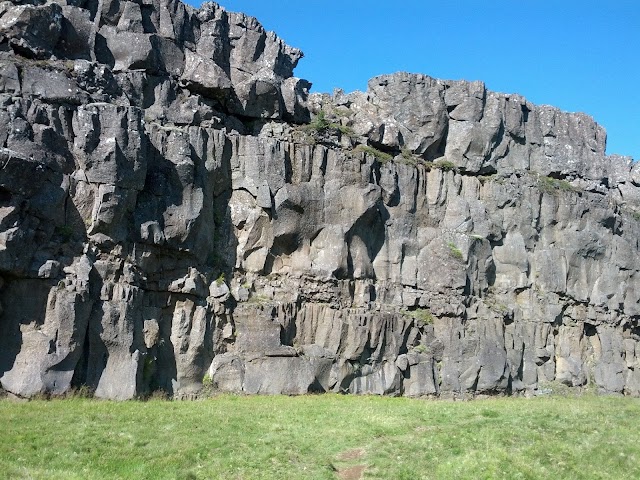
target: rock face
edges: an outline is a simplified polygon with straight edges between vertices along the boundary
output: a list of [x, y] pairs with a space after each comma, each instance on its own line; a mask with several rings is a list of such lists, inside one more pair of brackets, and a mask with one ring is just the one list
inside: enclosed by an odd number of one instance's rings
[[443, 81], [420, 75], [398, 74], [373, 78], [366, 93], [308, 95], [309, 83], [291, 76], [301, 54], [250, 18], [208, 2], [198, 11], [175, 0], [78, 0], [63, 2], [3, 2], [0, 13], [0, 383], [14, 395], [59, 394], [86, 384], [101, 398], [126, 399], [162, 390], [182, 399], [199, 393], [204, 382], [221, 391], [294, 394], [329, 391], [417, 396], [531, 392], [554, 380], [573, 387], [593, 385], [603, 391], [640, 396], [640, 168], [628, 158], [605, 155], [605, 131], [586, 116], [533, 105], [520, 96], [489, 92], [481, 82]]

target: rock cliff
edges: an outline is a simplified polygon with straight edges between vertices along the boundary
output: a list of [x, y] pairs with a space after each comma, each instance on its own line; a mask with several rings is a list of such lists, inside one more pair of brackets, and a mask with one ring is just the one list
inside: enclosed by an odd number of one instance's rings
[[125, 399], [163, 390], [180, 399], [197, 395], [204, 386], [222, 391], [295, 394], [327, 391], [418, 396], [534, 392], [552, 381], [576, 387], [593, 385], [602, 391], [640, 395], [640, 167], [628, 158], [605, 155], [606, 132], [589, 117], [531, 104], [522, 97], [491, 92], [480, 82], [446, 81], [405, 73], [372, 78], [366, 92], [309, 95], [310, 83], [292, 76], [302, 53], [263, 29], [256, 20], [207, 2], [198, 11], [175, 0], [32, 0], [0, 3], [0, 382], [5, 390], [24, 397], [46, 392], [58, 395], [85, 384], [102, 398]]

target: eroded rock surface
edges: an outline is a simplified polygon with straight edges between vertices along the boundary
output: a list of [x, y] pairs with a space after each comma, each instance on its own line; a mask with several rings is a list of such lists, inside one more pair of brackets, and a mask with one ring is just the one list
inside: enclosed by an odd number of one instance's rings
[[0, 383], [7, 392], [26, 397], [45, 392], [56, 394], [87, 384], [100, 398], [127, 399], [161, 389], [183, 399], [199, 394], [204, 382], [221, 391], [295, 394], [326, 391], [417, 396], [531, 392], [554, 380], [573, 387], [594, 385], [603, 391], [640, 396], [640, 169], [630, 158], [605, 155], [606, 132], [587, 116], [531, 104], [522, 97], [489, 92], [481, 82], [446, 81], [405, 73], [372, 78], [367, 92], [308, 95], [309, 83], [292, 76], [301, 54], [251, 18], [208, 2], [199, 11], [174, 0], [74, 2], [3, 2], [0, 9]]

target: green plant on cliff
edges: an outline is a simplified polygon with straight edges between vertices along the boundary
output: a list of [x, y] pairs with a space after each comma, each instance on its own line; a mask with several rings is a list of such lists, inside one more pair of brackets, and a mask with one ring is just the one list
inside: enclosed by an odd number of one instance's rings
[[370, 146], [366, 145], [360, 144], [353, 151], [356, 153], [364, 153], [372, 156], [382, 163], [385, 163], [393, 159], [393, 156], [387, 153]]
[[436, 168], [445, 171], [457, 171], [457, 167], [456, 166], [453, 162], [446, 160], [440, 160], [432, 163], [433, 168]]
[[411, 150], [407, 148], [402, 148], [400, 153], [401, 157], [401, 163], [408, 165], [415, 166], [421, 163], [421, 158], [413, 154]]
[[309, 124], [300, 127], [301, 131], [309, 135], [314, 143], [321, 137], [326, 134], [334, 134], [339, 133], [353, 139], [355, 134], [352, 128], [339, 122], [333, 122], [329, 120], [328, 115], [324, 110], [320, 110], [313, 118]]
[[553, 194], [559, 192], [570, 192], [575, 190], [573, 186], [567, 181], [563, 179], [557, 179], [552, 177], [546, 176], [538, 176], [538, 187], [541, 192], [549, 194]]
[[57, 71], [73, 77], [77, 76], [75, 70], [75, 62], [71, 60], [36, 59], [19, 56], [15, 56], [11, 60], [21, 67], [36, 67], [51, 71]]
[[627, 205], [628, 206], [622, 206], [620, 210], [620, 212], [626, 216], [631, 218], [633, 221], [640, 222], [640, 210], [634, 210]]
[[202, 383], [202, 388], [199, 393], [198, 397], [203, 399], [212, 397], [215, 393], [215, 387], [213, 379], [208, 372], [203, 376]]
[[464, 256], [461, 250], [452, 242], [447, 242], [447, 246], [449, 250], [449, 254], [454, 258], [458, 260], [463, 260]]
[[417, 309], [406, 311], [407, 315], [412, 318], [416, 320], [417, 324], [420, 326], [428, 325], [432, 325], [435, 318], [431, 312], [428, 308], [417, 308]]
[[406, 160], [410, 160], [413, 159], [414, 156], [411, 150], [405, 147], [401, 148], [401, 154], [402, 158]]
[[324, 110], [320, 110], [316, 116], [312, 120], [309, 124], [308, 127], [310, 130], [321, 133], [324, 132], [330, 128], [331, 124], [326, 118], [326, 114]]
[[355, 137], [355, 133], [353, 129], [350, 127], [345, 125], [334, 123], [330, 125], [337, 130], [344, 135], [345, 135], [351, 138]]
[[492, 174], [484, 175], [478, 175], [477, 177], [481, 184], [484, 185], [488, 183], [494, 182], [500, 185], [504, 184], [504, 177], [501, 176], [496, 173]]

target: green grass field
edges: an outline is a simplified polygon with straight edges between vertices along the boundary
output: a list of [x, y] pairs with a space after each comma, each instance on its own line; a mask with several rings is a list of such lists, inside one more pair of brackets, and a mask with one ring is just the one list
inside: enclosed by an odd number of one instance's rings
[[376, 478], [381, 479], [639, 479], [640, 471], [640, 399], [587, 396], [580, 397], [500, 398], [467, 402], [431, 401], [391, 398], [325, 395], [296, 397], [252, 397], [222, 396], [207, 400], [188, 402], [152, 401], [118, 403], [84, 399], [20, 402], [0, 399], [0, 478], [21, 479], [336, 479]]

